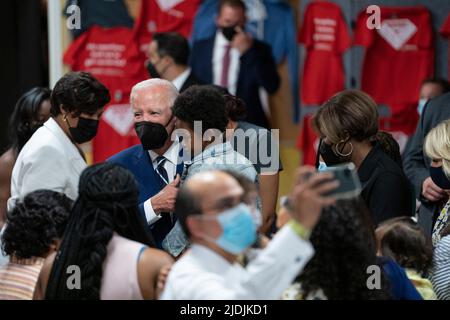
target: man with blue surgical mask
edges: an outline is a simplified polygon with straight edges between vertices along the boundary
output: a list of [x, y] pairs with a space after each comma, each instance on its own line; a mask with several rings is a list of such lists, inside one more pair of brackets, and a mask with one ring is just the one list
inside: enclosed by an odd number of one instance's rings
[[184, 231], [193, 245], [175, 264], [169, 274], [161, 299], [166, 300], [224, 300], [247, 299], [279, 299], [282, 293], [293, 281], [313, 255], [314, 251], [308, 239], [310, 233], [318, 221], [322, 208], [335, 203], [334, 199], [322, 195], [338, 187], [338, 182], [334, 180], [331, 173], [317, 173], [313, 167], [304, 167], [299, 169], [295, 186], [289, 198], [289, 210], [293, 220], [280, 230], [263, 250], [244, 268], [236, 262], [239, 254], [243, 253], [256, 241], [258, 218], [255, 211], [245, 203], [244, 191], [236, 179], [222, 171], [207, 171], [196, 174], [183, 185], [178, 194], [175, 206], [175, 212]]
[[450, 86], [447, 80], [441, 79], [435, 79], [431, 78], [423, 81], [421, 86], [419, 100], [417, 110], [420, 116], [421, 115], [426, 104], [429, 100], [441, 95], [449, 91], [450, 91]]

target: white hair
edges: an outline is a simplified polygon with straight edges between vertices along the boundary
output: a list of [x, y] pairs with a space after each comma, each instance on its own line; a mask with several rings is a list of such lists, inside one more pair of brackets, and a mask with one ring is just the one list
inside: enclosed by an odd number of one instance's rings
[[130, 103], [134, 100], [139, 91], [146, 89], [157, 88], [164, 88], [167, 93], [163, 95], [170, 101], [167, 102], [172, 106], [179, 93], [176, 87], [169, 81], [163, 79], [157, 78], [153, 78], [138, 83], [134, 85], [131, 91], [130, 98]]

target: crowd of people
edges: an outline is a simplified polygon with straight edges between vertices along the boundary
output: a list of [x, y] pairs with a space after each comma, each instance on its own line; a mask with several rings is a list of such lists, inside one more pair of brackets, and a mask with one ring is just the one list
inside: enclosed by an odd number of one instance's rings
[[[264, 43], [253, 40], [241, 28], [245, 22], [245, 10], [240, 1], [221, 1], [216, 39], [209, 39], [193, 45], [192, 68], [188, 66], [189, 46], [185, 38], [173, 33], [155, 35], [149, 47], [148, 69], [152, 79], [135, 84], [129, 96], [136, 134], [141, 143], [120, 152], [103, 163], [88, 165], [81, 144], [91, 141], [96, 135], [100, 117], [111, 98], [108, 89], [88, 72], [70, 72], [63, 76], [52, 89], [34, 88], [19, 98], [10, 122], [10, 147], [0, 158], [0, 217], [2, 257], [0, 261], [0, 299], [118, 299], [205, 300], [209, 299], [360, 300], [421, 300], [450, 299], [450, 112], [450, 94], [442, 81], [426, 80], [421, 91], [428, 102], [419, 104], [421, 116], [416, 132], [401, 155], [399, 144], [389, 133], [380, 131], [378, 107], [370, 96], [360, 90], [345, 90], [331, 97], [314, 115], [313, 125], [320, 138], [316, 167], [300, 166], [295, 173], [294, 183], [283, 201], [278, 201], [279, 172], [283, 170], [277, 138], [272, 135], [256, 92], [261, 85], [270, 93], [280, 85], [273, 60]], [[330, 168], [352, 162], [362, 187], [360, 194], [347, 199], [337, 198], [334, 192], [341, 186]], [[208, 70], [202, 70], [206, 58], [213, 62]], [[220, 54], [228, 61], [223, 67], [219, 61]]]

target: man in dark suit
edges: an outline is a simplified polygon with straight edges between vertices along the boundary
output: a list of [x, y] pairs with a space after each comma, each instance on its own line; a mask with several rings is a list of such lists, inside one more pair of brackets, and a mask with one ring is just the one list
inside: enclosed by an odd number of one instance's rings
[[419, 223], [427, 234], [431, 234], [433, 226], [439, 212], [447, 200], [447, 194], [432, 181], [429, 170], [431, 161], [425, 154], [423, 148], [424, 140], [429, 131], [443, 121], [450, 119], [450, 93], [446, 93], [431, 100], [425, 105], [415, 133], [411, 138], [409, 145], [404, 154], [404, 171], [414, 187], [417, 199], [421, 201], [421, 206], [419, 212]]
[[171, 109], [178, 94], [177, 89], [168, 81], [160, 79], [150, 79], [135, 85], [131, 91], [130, 100], [134, 116], [136, 132], [142, 143], [129, 148], [111, 157], [108, 161], [116, 163], [130, 170], [134, 175], [139, 186], [139, 205], [140, 211], [148, 223], [158, 247], [161, 248], [161, 242], [174, 225], [176, 218], [172, 214], [178, 189], [180, 178], [184, 168], [182, 158], [182, 149], [177, 137], [171, 137], [175, 127], [175, 119]]
[[181, 34], [170, 32], [172, 33], [158, 33], [154, 35], [149, 47], [147, 54], [148, 59], [147, 64], [147, 68], [151, 77], [164, 79], [172, 82], [179, 92], [183, 92], [192, 85], [198, 85], [203, 84], [192, 72], [188, 64], [190, 50], [188, 42]]
[[246, 21], [245, 4], [240, 0], [220, 0], [218, 15], [216, 21], [217, 31], [214, 37], [199, 41], [194, 43], [190, 59], [192, 71], [205, 83], [218, 85], [227, 88], [230, 93], [239, 97], [244, 100], [248, 108], [246, 121], [263, 127], [268, 128], [269, 124], [265, 114], [260, 96], [262, 87], [267, 93], [272, 94], [279, 90], [280, 80], [270, 46], [251, 37], [244, 29]]

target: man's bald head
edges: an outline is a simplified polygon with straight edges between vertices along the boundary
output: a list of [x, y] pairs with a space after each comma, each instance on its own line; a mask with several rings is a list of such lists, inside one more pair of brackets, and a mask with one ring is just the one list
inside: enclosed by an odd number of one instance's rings
[[244, 195], [244, 191], [236, 179], [227, 173], [220, 171], [206, 171], [197, 174], [192, 177], [180, 188], [175, 205], [175, 212], [183, 228], [187, 235], [191, 233], [187, 226], [186, 220], [189, 216], [201, 214], [207, 216], [214, 216], [237, 205], [241, 202]]
[[207, 197], [211, 195], [216, 195], [225, 189], [235, 187], [240, 185], [237, 180], [227, 173], [222, 171], [204, 171], [206, 172], [201, 172], [195, 175], [186, 181], [185, 185], [188, 190], [194, 195], [201, 198]]

